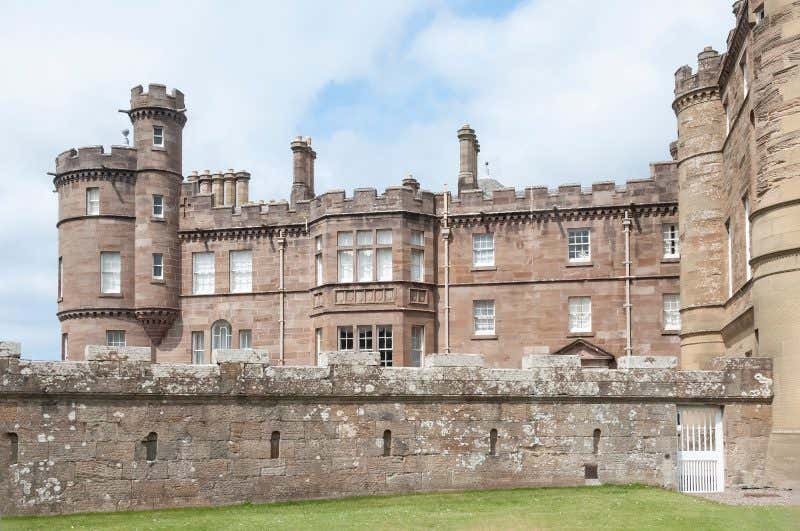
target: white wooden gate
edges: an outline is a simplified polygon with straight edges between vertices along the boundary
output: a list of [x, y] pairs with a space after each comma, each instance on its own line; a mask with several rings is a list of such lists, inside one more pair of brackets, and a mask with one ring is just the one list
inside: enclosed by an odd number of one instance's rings
[[722, 409], [718, 407], [698, 406], [679, 406], [677, 423], [678, 435], [678, 486], [680, 491], [690, 493], [720, 492], [724, 491], [724, 459]]

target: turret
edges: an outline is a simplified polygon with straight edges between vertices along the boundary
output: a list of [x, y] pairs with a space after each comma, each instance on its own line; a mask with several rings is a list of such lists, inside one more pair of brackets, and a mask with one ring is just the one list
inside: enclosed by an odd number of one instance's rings
[[477, 160], [480, 149], [475, 131], [467, 123], [458, 130], [459, 147], [460, 153], [459, 162], [458, 189], [459, 194], [464, 191], [478, 189], [478, 185]]
[[717, 82], [721, 64], [721, 56], [709, 46], [698, 55], [698, 71], [694, 75], [690, 66], [683, 66], [675, 73], [675, 99], [672, 105], [678, 120], [678, 138], [676, 148], [679, 176], [679, 222], [681, 257], [681, 358], [683, 366], [689, 368], [703, 367], [711, 358], [724, 354], [724, 346], [720, 330], [723, 314], [726, 257], [722, 174], [722, 147], [725, 137], [725, 118]]
[[298, 136], [291, 143], [290, 147], [293, 154], [293, 181], [290, 199], [290, 206], [293, 210], [298, 201], [311, 199], [315, 196], [314, 187], [314, 161], [316, 157], [316, 153], [311, 146], [311, 138]]
[[141, 86], [132, 88], [129, 115], [134, 129], [134, 141], [137, 152], [137, 169], [135, 203], [135, 314], [147, 332], [153, 346], [158, 345], [178, 314], [179, 304], [180, 257], [178, 236], [180, 187], [182, 180], [182, 133], [186, 119], [183, 93], [175, 89], [169, 94], [164, 85], [150, 84], [146, 93]]

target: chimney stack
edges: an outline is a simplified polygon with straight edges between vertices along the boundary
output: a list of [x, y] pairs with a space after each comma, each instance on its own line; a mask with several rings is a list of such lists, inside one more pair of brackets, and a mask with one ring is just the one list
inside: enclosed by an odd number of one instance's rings
[[291, 143], [290, 147], [293, 154], [293, 181], [290, 199], [290, 208], [294, 209], [297, 202], [301, 200], [308, 200], [314, 198], [314, 161], [317, 155], [311, 147], [311, 137], [305, 137], [298, 136]]
[[478, 188], [477, 163], [477, 158], [479, 150], [479, 144], [474, 130], [467, 123], [458, 130], [458, 135], [460, 151], [460, 163], [458, 179], [458, 189], [459, 195], [462, 191], [469, 190], [473, 190]]

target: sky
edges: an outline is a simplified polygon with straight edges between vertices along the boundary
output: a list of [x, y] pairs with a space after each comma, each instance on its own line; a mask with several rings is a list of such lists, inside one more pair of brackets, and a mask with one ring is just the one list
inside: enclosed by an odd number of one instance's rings
[[0, 42], [0, 69], [6, 81], [0, 85], [0, 339], [22, 341], [23, 358], [59, 359], [59, 327], [57, 319], [57, 199], [50, 175], [56, 154], [75, 146], [121, 144], [128, 117], [116, 111], [128, 107], [131, 86], [155, 82], [184, 91], [189, 118], [184, 134], [184, 172], [232, 168], [252, 172], [250, 200], [288, 199], [291, 183], [290, 139], [298, 135], [311, 136], [317, 155], [315, 192], [371, 186], [380, 191], [412, 173], [428, 191], [457, 185], [458, 157], [457, 129], [467, 121], [476, 130], [481, 146], [480, 166], [508, 187], [583, 183], [648, 177], [650, 162], [669, 159], [668, 145], [677, 135], [672, 105], [673, 72], [684, 63], [696, 67], [696, 54], [707, 44], [722, 52], [734, 22], [730, 0], [642, 0], [417, 1], [171, 2], [53, 2], [4, 0]]

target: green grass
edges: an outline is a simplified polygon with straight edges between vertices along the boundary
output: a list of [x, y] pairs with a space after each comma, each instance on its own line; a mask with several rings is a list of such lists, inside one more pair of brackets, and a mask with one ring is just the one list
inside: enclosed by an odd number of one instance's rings
[[800, 507], [740, 507], [728, 506], [660, 489], [641, 486], [589, 487], [491, 490], [338, 499], [196, 509], [177, 509], [139, 512], [97, 513], [50, 517], [21, 517], [0, 519], [0, 529], [7, 531], [22, 529], [109, 529], [114, 530], [189, 529], [193, 530], [252, 529], [411, 529], [415, 528], [500, 530], [513, 529], [657, 529], [728, 530], [797, 529], [800, 524]]

